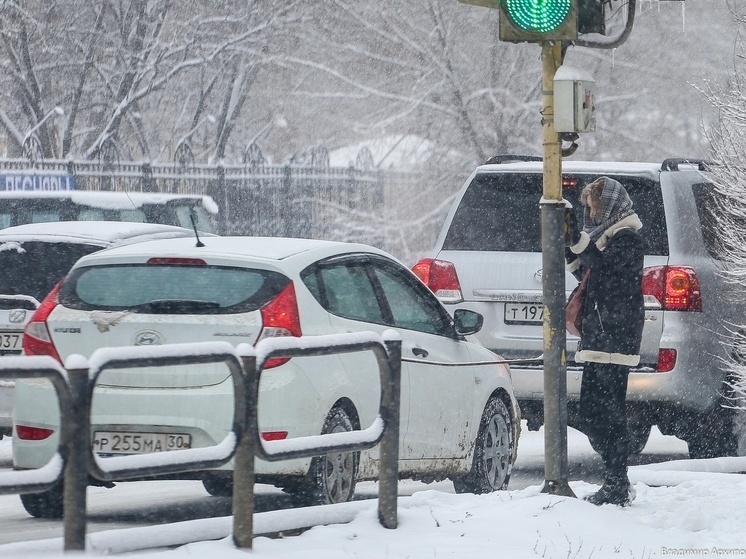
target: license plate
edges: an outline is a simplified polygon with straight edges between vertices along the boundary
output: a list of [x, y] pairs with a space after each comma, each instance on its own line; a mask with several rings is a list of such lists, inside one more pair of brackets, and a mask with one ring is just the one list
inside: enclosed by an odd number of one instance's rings
[[22, 332], [13, 332], [9, 333], [0, 333], [0, 351], [21, 351], [22, 347], [22, 339], [23, 335]]
[[105, 432], [99, 431], [94, 433], [92, 444], [94, 452], [102, 454], [139, 454], [161, 452], [176, 450], [187, 449], [191, 447], [191, 435], [180, 433], [154, 433], [132, 432]]
[[543, 318], [544, 308], [543, 304], [529, 303], [505, 303], [505, 308], [504, 319], [506, 324], [522, 324], [539, 325], [543, 323]]

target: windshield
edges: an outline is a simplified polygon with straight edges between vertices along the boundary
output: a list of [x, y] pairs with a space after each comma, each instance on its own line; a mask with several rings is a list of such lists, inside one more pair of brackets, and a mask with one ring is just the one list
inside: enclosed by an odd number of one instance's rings
[[111, 221], [157, 223], [192, 228], [192, 216], [198, 230], [209, 233], [215, 233], [215, 228], [210, 214], [198, 199], [176, 199], [163, 203], [145, 203], [136, 208], [103, 208], [72, 202], [68, 198], [32, 198], [4, 199], [0, 213], [0, 228], [30, 223], [68, 221]]

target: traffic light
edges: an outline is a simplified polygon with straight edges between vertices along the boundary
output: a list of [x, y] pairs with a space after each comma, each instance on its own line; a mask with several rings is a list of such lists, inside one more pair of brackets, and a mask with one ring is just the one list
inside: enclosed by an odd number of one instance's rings
[[561, 40], [576, 40], [578, 36], [577, 10], [579, 1], [586, 2], [595, 0], [497, 0], [499, 11], [499, 37], [501, 41], [520, 42], [537, 42]]
[[578, 4], [577, 9], [577, 25], [579, 34], [590, 33], [597, 33], [605, 35], [606, 31], [605, 24], [604, 0], [577, 0]]
[[561, 40], [578, 40], [578, 34], [595, 33], [606, 35], [604, 4], [609, 0], [459, 0], [460, 2], [499, 10], [499, 37], [501, 41], [518, 42], [537, 42]]

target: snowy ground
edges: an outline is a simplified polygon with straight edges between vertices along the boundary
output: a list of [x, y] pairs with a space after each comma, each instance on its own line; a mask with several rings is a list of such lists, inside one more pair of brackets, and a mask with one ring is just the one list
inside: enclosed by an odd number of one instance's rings
[[[632, 506], [624, 508], [608, 505], [599, 508], [578, 499], [542, 494], [539, 485], [482, 496], [454, 495], [448, 484], [401, 486], [412, 488], [411, 495], [399, 497], [398, 528], [390, 531], [379, 526], [375, 501], [357, 501], [341, 514], [355, 516], [350, 523], [316, 527], [296, 536], [279, 539], [255, 538], [252, 556], [259, 558], [326, 559], [443, 558], [567, 558], [746, 557], [746, 476], [728, 472], [746, 471], [746, 457], [695, 461], [683, 460], [634, 467], [629, 471], [638, 495]], [[192, 543], [170, 550], [139, 551], [128, 554], [127, 558], [170, 559], [246, 558], [246, 552], [234, 549], [230, 536], [231, 518], [219, 518], [185, 522], [173, 525], [102, 532], [89, 535], [88, 556], [121, 552], [149, 542], [155, 547], [196, 535], [217, 540]], [[0, 546], [0, 558], [33, 558], [62, 557], [61, 539]], [[518, 468], [541, 464], [542, 433], [523, 432]], [[655, 432], [645, 452], [682, 452], [685, 448], [682, 442]], [[570, 456], [581, 454], [593, 457], [583, 436], [571, 430], [569, 438]], [[257, 527], [270, 527], [288, 517], [288, 510], [256, 515]], [[571, 478], [570, 487], [580, 498], [598, 489], [597, 485]], [[320, 516], [319, 510], [295, 510], [291, 514]]]

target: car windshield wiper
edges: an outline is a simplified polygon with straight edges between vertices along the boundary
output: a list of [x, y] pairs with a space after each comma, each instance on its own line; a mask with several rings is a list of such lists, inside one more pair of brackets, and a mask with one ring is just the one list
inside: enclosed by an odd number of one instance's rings
[[212, 301], [179, 299], [166, 299], [162, 300], [154, 300], [141, 306], [140, 309], [156, 313], [179, 313], [201, 311], [206, 311], [220, 308], [220, 304]]

